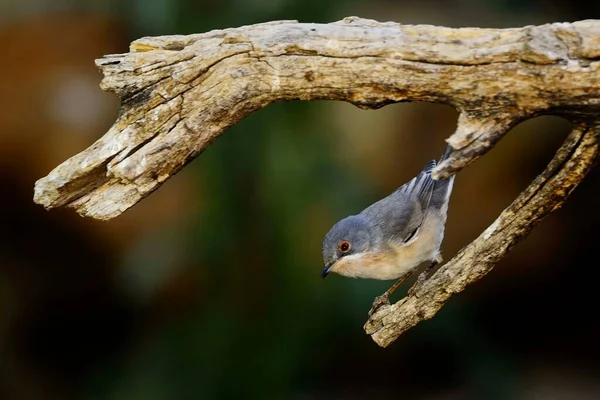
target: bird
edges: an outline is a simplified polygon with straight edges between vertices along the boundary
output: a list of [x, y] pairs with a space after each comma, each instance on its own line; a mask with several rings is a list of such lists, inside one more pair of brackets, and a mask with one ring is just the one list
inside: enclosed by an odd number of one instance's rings
[[426, 262], [430, 263], [426, 270], [419, 276], [417, 284], [421, 285], [432, 271], [442, 260], [440, 249], [444, 236], [449, 201], [454, 182], [454, 175], [446, 179], [434, 180], [432, 176], [433, 169], [453, 152], [452, 146], [448, 146], [437, 164], [435, 160], [430, 160], [417, 176], [398, 188], [393, 193], [369, 206], [359, 213], [340, 220], [325, 234], [322, 244], [322, 253], [324, 265], [321, 276], [325, 279], [331, 272], [348, 277], [387, 280], [399, 280], [382, 295], [376, 298], [369, 315], [385, 304], [389, 304], [389, 297], [420, 265]]

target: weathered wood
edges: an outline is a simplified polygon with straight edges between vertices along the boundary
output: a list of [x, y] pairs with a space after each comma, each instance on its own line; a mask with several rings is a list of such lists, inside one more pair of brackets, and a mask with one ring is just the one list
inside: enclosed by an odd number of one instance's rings
[[111, 129], [92, 146], [63, 163], [35, 184], [34, 200], [47, 208], [69, 205], [82, 215], [102, 219], [114, 218], [145, 197], [199, 154], [225, 130], [253, 111], [279, 100], [344, 100], [363, 108], [377, 108], [392, 102], [419, 101], [448, 103], [461, 111], [457, 130], [448, 140], [458, 151], [435, 171], [440, 177], [459, 170], [487, 151], [513, 126], [521, 120], [544, 113], [567, 115], [591, 115], [600, 111], [600, 21], [586, 21], [501, 30], [472, 28], [456, 29], [423, 25], [413, 26], [379, 22], [352, 17], [330, 24], [301, 24], [294, 21], [280, 21], [186, 36], [144, 37], [131, 43], [130, 53], [106, 56], [96, 62], [105, 75], [100, 87], [122, 98], [120, 114]]
[[581, 182], [597, 160], [599, 152], [600, 132], [600, 120], [591, 124], [581, 123], [572, 131], [547, 167], [519, 196], [478, 238], [462, 249], [459, 253], [412, 293], [393, 305], [384, 306], [371, 316], [363, 328], [381, 347], [386, 347], [400, 335], [421, 321], [432, 318], [451, 296], [464, 290], [467, 285], [480, 279], [491, 270], [498, 261], [505, 256], [514, 245], [527, 236], [530, 232], [545, 216], [561, 207], [577, 185]]
[[47, 208], [70, 206], [82, 215], [102, 219], [114, 218], [144, 198], [199, 154], [225, 130], [254, 111], [280, 100], [343, 100], [362, 108], [377, 108], [393, 102], [418, 101], [445, 103], [456, 107], [460, 113], [456, 131], [447, 141], [457, 150], [433, 172], [438, 179], [459, 171], [492, 148], [510, 128], [523, 120], [542, 114], [562, 115], [577, 125], [548, 167], [482, 235], [465, 248], [420, 287], [394, 305], [384, 307], [370, 317], [364, 328], [380, 346], [387, 346], [416, 323], [432, 317], [450, 297], [489, 272], [497, 262], [545, 216], [562, 205], [593, 165], [598, 153], [600, 102], [600, 21], [585, 21], [510, 29], [448, 28], [422, 25], [412, 26], [379, 22], [352, 17], [330, 24], [301, 24], [294, 21], [280, 21], [194, 35], [144, 38], [132, 42], [128, 54], [110, 55], [95, 61], [104, 74], [101, 87], [118, 95], [122, 101], [120, 113], [110, 131], [87, 149], [56, 167], [49, 175], [36, 182], [34, 200]]

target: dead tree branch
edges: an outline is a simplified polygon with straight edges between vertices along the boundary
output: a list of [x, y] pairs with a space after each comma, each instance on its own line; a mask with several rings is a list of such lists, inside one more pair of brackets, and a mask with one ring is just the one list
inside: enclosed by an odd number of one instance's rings
[[379, 345], [385, 346], [422, 319], [430, 318], [452, 294], [463, 290], [467, 284], [480, 278], [543, 217], [561, 205], [592, 165], [597, 153], [598, 124], [596, 119], [600, 111], [600, 21], [585, 21], [510, 29], [447, 28], [421, 25], [413, 26], [379, 22], [352, 17], [330, 24], [301, 24], [295, 21], [280, 21], [193, 35], [143, 38], [132, 42], [129, 53], [105, 56], [95, 62], [105, 76], [100, 87], [121, 97], [120, 113], [111, 129], [90, 147], [66, 161], [35, 183], [34, 201], [48, 208], [70, 206], [82, 215], [100, 219], [113, 219], [145, 197], [187, 164], [230, 127], [254, 111], [280, 100], [344, 100], [363, 108], [378, 108], [393, 102], [422, 101], [450, 104], [460, 111], [457, 129], [447, 140], [458, 151], [435, 169], [436, 178], [452, 175], [488, 151], [512, 127], [522, 120], [543, 114], [560, 115], [578, 124], [545, 172], [473, 243], [465, 248], [413, 295], [375, 313], [365, 327]]
[[385, 306], [371, 316], [363, 328], [379, 346], [386, 347], [401, 334], [421, 321], [433, 317], [446, 301], [454, 294], [463, 291], [467, 285], [480, 279], [491, 270], [497, 262], [505, 256], [515, 244], [526, 237], [529, 233], [545, 216], [561, 207], [594, 164], [599, 153], [600, 121], [592, 124], [581, 123], [572, 131], [547, 167], [489, 227], [476, 239], [464, 248], [412, 294], [389, 306]]
[[110, 219], [125, 211], [153, 191], [201, 152], [225, 130], [252, 112], [278, 100], [344, 100], [363, 108], [377, 108], [392, 102], [419, 101], [448, 103], [461, 111], [458, 128], [448, 141], [459, 151], [437, 170], [441, 177], [457, 171], [487, 151], [513, 126], [523, 119], [544, 113], [569, 115], [597, 113], [600, 107], [600, 21], [586, 21], [502, 30], [466, 28], [454, 29], [430, 26], [409, 26], [352, 18], [331, 24], [300, 24], [294, 21], [282, 21], [192, 35], [143, 38], [131, 43], [131, 53], [105, 56], [95, 62], [105, 75], [101, 87], [118, 95], [122, 101], [120, 114], [110, 131], [90, 147], [62, 164], [36, 183], [34, 200], [48, 208], [67, 205], [75, 208], [80, 214], [100, 219]]

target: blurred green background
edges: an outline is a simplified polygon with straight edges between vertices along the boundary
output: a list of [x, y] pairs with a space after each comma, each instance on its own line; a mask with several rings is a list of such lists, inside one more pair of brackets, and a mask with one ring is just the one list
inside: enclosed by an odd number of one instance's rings
[[[110, 127], [118, 110], [118, 98], [99, 90], [100, 76], [92, 60], [106, 54], [127, 52], [129, 42], [141, 36], [194, 33], [280, 19], [327, 23], [353, 15], [379, 20], [452, 26], [511, 27], [600, 17], [600, 3], [577, 0], [524, 1], [260, 0], [85, 0], [1, 0], [0, 9], [0, 399], [14, 400], [313, 399], [600, 399], [600, 360], [597, 285], [598, 213], [596, 209], [600, 175], [594, 170], [565, 208], [549, 217], [488, 276], [451, 301], [435, 318], [404, 334], [390, 349], [379, 349], [362, 330], [372, 300], [392, 283], [332, 277], [321, 281], [320, 239], [334, 222], [383, 197], [417, 173], [428, 160], [439, 157], [458, 117], [451, 107], [429, 104], [397, 104], [366, 112], [341, 102], [291, 102], [272, 105], [243, 120], [158, 191], [117, 219], [104, 223], [78, 217], [71, 210], [46, 211], [32, 202], [33, 183], [61, 162], [90, 145]], [[457, 176], [443, 251], [446, 260], [480, 233], [543, 168], [570, 128], [569, 123], [554, 117], [543, 117], [520, 124], [495, 149]]]

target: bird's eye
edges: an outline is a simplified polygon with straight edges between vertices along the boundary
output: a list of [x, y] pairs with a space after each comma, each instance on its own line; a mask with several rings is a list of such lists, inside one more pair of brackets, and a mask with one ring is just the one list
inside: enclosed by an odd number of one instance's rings
[[349, 242], [345, 240], [341, 242], [340, 243], [338, 247], [339, 251], [344, 254], [349, 252], [351, 248], [351, 246]]

